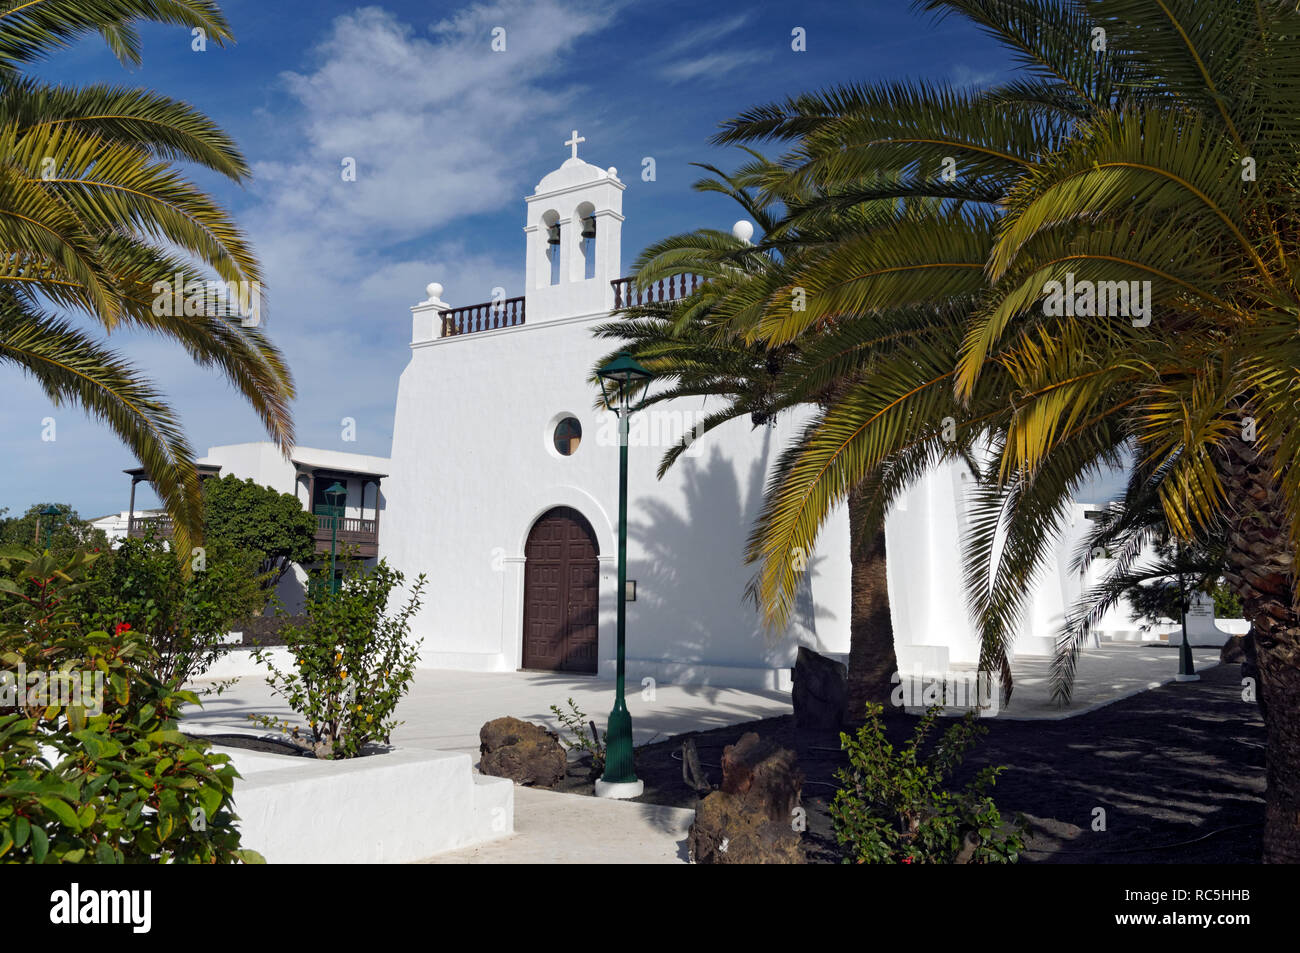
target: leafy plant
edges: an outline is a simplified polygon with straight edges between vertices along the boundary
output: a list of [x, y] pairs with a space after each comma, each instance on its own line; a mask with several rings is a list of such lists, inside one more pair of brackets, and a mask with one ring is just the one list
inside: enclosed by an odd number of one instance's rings
[[921, 753], [941, 709], [933, 707], [919, 721], [910, 742], [896, 751], [886, 738], [880, 718], [882, 706], [868, 704], [866, 721], [853, 737], [841, 732], [841, 743], [849, 758], [849, 766], [836, 771], [840, 787], [830, 807], [837, 842], [847, 850], [846, 863], [1015, 863], [1024, 845], [1022, 820], [1006, 827], [989, 791], [1004, 767], [986, 767], [962, 790], [948, 790], [944, 784], [985, 729], [976, 723], [974, 713], [951, 725], [927, 756]]
[[[18, 567], [22, 577], [0, 576], [0, 669], [15, 704], [0, 707], [0, 859], [36, 863], [192, 862], [197, 863], [261, 862], [258, 853], [242, 848], [231, 805], [237, 773], [226, 756], [210, 753], [206, 742], [189, 739], [176, 728], [182, 706], [198, 702], [194, 693], [179, 691], [152, 674], [151, 649], [132, 631], [82, 633], [66, 596], [82, 584], [94, 558], [80, 553], [56, 566], [53, 557], [5, 550], [0, 565], [8, 574]], [[46, 691], [58, 675], [75, 680], [82, 692], [52, 697]], [[41, 682], [27, 683], [26, 675], [42, 672]]]
[[[261, 267], [248, 240], [227, 210], [180, 171], [188, 163], [231, 182], [242, 183], [252, 171], [234, 142], [211, 119], [185, 103], [149, 90], [110, 85], [51, 84], [34, 76], [37, 64], [88, 36], [99, 34], [122, 63], [137, 67], [141, 61], [140, 26], [158, 23], [203, 30], [209, 43], [223, 45], [234, 40], [226, 18], [215, 0], [178, 2], [151, 0], [44, 1], [5, 4], [0, 24], [0, 209], [0, 342], [0, 360], [34, 378], [55, 406], [76, 405], [111, 429], [145, 467], [174, 525], [179, 550], [187, 553], [201, 533], [201, 493], [192, 451], [178, 416], [152, 381], [95, 332], [151, 332], [177, 342], [198, 366], [219, 372], [253, 409], [275, 442], [286, 451], [294, 444], [290, 406], [295, 392], [288, 367], [258, 321], [245, 321], [260, 297]], [[240, 301], [208, 304], [209, 281], [234, 284]]]
[[304, 508], [296, 496], [229, 474], [223, 478], [204, 480], [204, 520], [206, 545], [221, 543], [241, 552], [253, 554], [258, 564], [259, 583], [265, 592], [273, 591], [293, 563], [304, 563], [314, 558], [316, 518]]
[[[35, 503], [28, 508], [21, 517], [5, 518], [0, 519], [0, 542], [27, 547], [46, 548], [63, 555], [69, 555], [78, 549], [103, 550], [109, 546], [106, 534], [84, 519], [68, 504]], [[46, 516], [41, 512], [51, 505], [58, 510], [58, 515]], [[0, 509], [0, 517], [5, 513]]]
[[155, 675], [162, 681], [178, 686], [201, 676], [224, 651], [223, 638], [237, 621], [261, 610], [265, 601], [257, 580], [257, 567], [254, 557], [218, 540], [209, 540], [201, 558], [191, 562], [192, 573], [185, 573], [175, 553], [156, 537], [123, 540], [116, 550], [102, 554], [73, 600], [86, 627], [114, 631], [121, 625], [141, 634], [153, 650], [149, 658]]
[[597, 777], [603, 771], [606, 755], [607, 733], [600, 735], [594, 721], [578, 708], [571, 696], [567, 701], [569, 712], [562, 711], [558, 705], [551, 705], [550, 709], [562, 726], [573, 736], [574, 740], [570, 741], [561, 733], [560, 740], [567, 750], [580, 750], [589, 753], [592, 758], [590, 773], [592, 777]]
[[400, 723], [392, 715], [414, 676], [419, 644], [409, 642], [410, 620], [419, 607], [427, 577], [417, 576], [406, 604], [394, 615], [385, 615], [390, 594], [404, 582], [404, 575], [381, 561], [368, 572], [359, 562], [347, 561], [338, 592], [329, 592], [328, 563], [314, 572], [305, 609], [305, 622], [286, 625], [281, 633], [295, 662], [290, 672], [279, 671], [268, 652], [259, 648], [253, 656], [272, 670], [266, 681], [306, 723], [306, 730], [273, 716], [250, 715], [256, 723], [284, 732], [292, 742], [322, 758], [351, 758], [362, 754], [365, 747], [376, 740], [388, 743], [392, 732]]

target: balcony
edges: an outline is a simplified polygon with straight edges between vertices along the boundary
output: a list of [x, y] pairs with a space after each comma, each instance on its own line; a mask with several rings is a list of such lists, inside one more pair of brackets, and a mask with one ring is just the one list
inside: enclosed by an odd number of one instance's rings
[[[378, 548], [378, 523], [376, 519], [337, 517], [337, 552], [351, 551], [354, 555], [364, 558], [373, 558], [377, 556]], [[317, 554], [329, 554], [334, 531], [333, 527], [334, 519], [322, 506], [315, 514], [317, 525], [315, 536]]]
[[486, 302], [447, 310], [442, 313], [441, 337], [448, 337], [523, 325], [525, 321], [525, 298], [521, 296], [500, 301]]
[[634, 277], [617, 278], [611, 282], [614, 293], [614, 310], [654, 303], [660, 303], [684, 298], [698, 290], [700, 283], [699, 276], [680, 274], [654, 282], [644, 288], [638, 288]]
[[170, 516], [132, 516], [128, 520], [128, 537], [142, 539], [151, 535], [160, 540], [170, 539], [173, 531], [173, 522]]
[[[446, 310], [441, 313], [441, 337], [460, 336], [485, 331], [521, 326], [526, 323], [525, 296], [521, 296], [498, 301], [490, 301]], [[682, 274], [659, 280], [644, 288], [638, 288], [634, 277], [619, 278], [610, 282], [614, 295], [614, 310], [645, 304], [678, 300], [696, 292], [702, 282], [699, 276]]]

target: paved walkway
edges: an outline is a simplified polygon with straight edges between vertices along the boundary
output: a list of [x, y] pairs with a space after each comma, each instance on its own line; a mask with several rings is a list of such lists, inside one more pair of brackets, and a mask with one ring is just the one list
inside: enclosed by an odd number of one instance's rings
[[[559, 728], [548, 706], [555, 704], [565, 710], [567, 698], [572, 697], [580, 709], [600, 726], [605, 725], [613, 700], [613, 682], [586, 677], [527, 672], [483, 673], [420, 669], [396, 714], [405, 722], [393, 735], [395, 745], [479, 753], [478, 731], [485, 722], [506, 715]], [[715, 728], [790, 713], [790, 694], [776, 691], [749, 691], [693, 686], [660, 685], [651, 698], [636, 690], [626, 696], [634, 727], [634, 743], [639, 745], [688, 731]], [[245, 724], [250, 713], [274, 714], [287, 718], [293, 717], [289, 708], [259, 679], [245, 677], [221, 695], [204, 698], [204, 708], [188, 720], [215, 725]]]
[[[685, 839], [694, 811], [516, 787], [515, 836], [435, 857], [429, 863], [685, 863]], [[589, 678], [538, 673], [476, 673], [421, 669], [397, 713], [406, 722], [396, 730], [393, 741], [400, 746], [478, 753], [478, 729], [487, 721], [505, 714], [559, 728], [548, 707], [572, 697], [585, 714], [603, 726], [612, 702], [612, 683]], [[1014, 668], [1016, 683], [1012, 704], [999, 717], [1017, 720], [1070, 718], [1173, 680], [1179, 664], [1176, 648], [1128, 643], [1109, 643], [1089, 650], [1080, 660], [1073, 705], [1063, 711], [1050, 698], [1050, 658], [1019, 659]], [[780, 692], [660, 685], [652, 697], [635, 690], [626, 700], [633, 718], [635, 743], [639, 745], [696, 729], [701, 731], [790, 713], [790, 695]], [[215, 725], [242, 725], [253, 712], [291, 717], [291, 712], [259, 678], [243, 678], [220, 696], [210, 696], [190, 721]], [[1198, 667], [1207, 668], [1218, 662], [1218, 649], [1193, 649]]]
[[687, 863], [686, 836], [695, 816], [695, 810], [516, 787], [514, 807], [515, 835], [469, 848], [442, 853], [425, 862], [436, 864], [547, 864], [590, 863], [613, 864], [660, 864]]
[[[1058, 707], [1051, 697], [1051, 659], [1045, 657], [1019, 658], [1013, 666], [1014, 687], [1012, 700], [1000, 717], [1015, 719], [1057, 719], [1073, 717], [1099, 708], [1149, 689], [1174, 681], [1179, 667], [1178, 648], [1165, 645], [1122, 642], [1104, 642], [1100, 648], [1090, 647], [1079, 659], [1071, 705], [1067, 708]], [[1193, 647], [1192, 651], [1197, 669], [1207, 669], [1219, 664], [1220, 649]]]

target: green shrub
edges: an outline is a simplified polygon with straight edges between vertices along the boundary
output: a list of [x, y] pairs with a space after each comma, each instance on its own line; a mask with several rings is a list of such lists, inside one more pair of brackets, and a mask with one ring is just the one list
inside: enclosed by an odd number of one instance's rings
[[840, 787], [830, 809], [837, 840], [846, 852], [845, 863], [997, 863], [1016, 862], [1023, 847], [1023, 821], [1006, 826], [989, 793], [1003, 767], [986, 767], [962, 790], [947, 790], [943, 785], [985, 728], [976, 724], [974, 712], [951, 725], [927, 757], [921, 751], [940, 711], [933, 707], [921, 718], [909, 743], [896, 751], [886, 738], [880, 718], [882, 707], [869, 703], [866, 721], [853, 737], [841, 732], [841, 743], [849, 758], [849, 766], [836, 771]]
[[411, 618], [418, 609], [427, 577], [419, 575], [402, 610], [391, 616], [385, 614], [390, 594], [404, 582], [404, 575], [381, 561], [369, 572], [359, 563], [348, 561], [337, 593], [330, 593], [327, 564], [313, 574], [303, 622], [284, 626], [281, 632], [295, 665], [289, 672], [280, 672], [264, 649], [253, 656], [272, 670], [267, 682], [307, 724], [305, 729], [269, 715], [249, 716], [259, 724], [284, 732], [293, 742], [321, 758], [349, 758], [359, 756], [367, 744], [377, 741], [388, 743], [392, 732], [400, 723], [392, 716], [414, 675], [419, 643], [408, 643]]
[[266, 600], [258, 584], [256, 560], [226, 544], [210, 541], [200, 556], [192, 559], [189, 573], [183, 572], [180, 560], [159, 538], [124, 539], [116, 550], [102, 553], [73, 600], [75, 609], [87, 628], [113, 632], [125, 625], [145, 639], [153, 650], [150, 656], [154, 676], [176, 687], [202, 675], [225, 650], [223, 638], [237, 622], [262, 610]]
[[[83, 633], [68, 598], [83, 582], [95, 558], [82, 553], [62, 562], [49, 554], [4, 548], [0, 554], [0, 669], [14, 697], [0, 699], [0, 859], [11, 862], [171, 862], [214, 863], [261, 862], [256, 852], [241, 848], [231, 802], [237, 773], [226, 756], [209, 753], [206, 743], [189, 739], [176, 729], [183, 705], [198, 703], [194, 694], [176, 690], [153, 675], [152, 649], [131, 631]], [[91, 691], [44, 697], [18, 673], [63, 673]]]
[[567, 750], [580, 750], [588, 752], [592, 757], [592, 761], [589, 774], [594, 778], [599, 776], [603, 771], [606, 754], [607, 733], [603, 735], [598, 732], [595, 722], [579, 709], [571, 696], [567, 701], [569, 712], [562, 711], [557, 705], [551, 705], [550, 709], [563, 727], [574, 737], [575, 741], [570, 741], [561, 733], [560, 740]]

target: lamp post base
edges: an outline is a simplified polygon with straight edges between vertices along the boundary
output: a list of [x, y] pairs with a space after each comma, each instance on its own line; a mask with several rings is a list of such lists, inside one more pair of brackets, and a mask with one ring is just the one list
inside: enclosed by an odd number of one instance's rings
[[1184, 674], [1179, 674], [1175, 677], [1177, 682], [1191, 682], [1200, 680], [1200, 676], [1197, 674], [1192, 674], [1188, 675]]
[[639, 779], [632, 782], [607, 782], [598, 778], [595, 782], [595, 795], [598, 797], [614, 799], [631, 799], [641, 796], [644, 792], [644, 782]]

